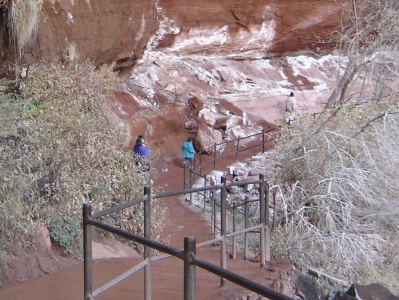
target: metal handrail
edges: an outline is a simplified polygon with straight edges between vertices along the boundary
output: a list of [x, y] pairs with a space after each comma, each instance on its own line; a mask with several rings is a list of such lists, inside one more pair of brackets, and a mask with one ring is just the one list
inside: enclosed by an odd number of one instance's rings
[[[268, 225], [268, 194], [265, 186], [263, 174], [260, 174], [260, 179], [252, 182], [260, 184], [260, 201], [261, 205], [260, 218], [260, 224], [249, 228], [229, 233], [226, 229], [226, 190], [227, 186], [242, 184], [238, 182], [227, 184], [225, 178], [222, 177], [222, 184], [180, 191], [156, 194], [152, 195], [148, 187], [145, 188], [145, 196], [135, 200], [98, 212], [91, 214], [91, 203], [84, 203], [83, 208], [84, 256], [84, 300], [92, 300], [101, 293], [140, 269], [145, 268], [145, 287], [144, 291], [146, 300], [151, 300], [151, 292], [150, 267], [152, 262], [171, 256], [177, 257], [184, 260], [184, 276], [185, 280], [184, 287], [184, 300], [195, 300], [195, 266], [199, 267], [220, 276], [222, 286], [226, 279], [241, 286], [273, 300], [292, 300], [291, 298], [251, 281], [236, 274], [226, 270], [226, 239], [255, 230], [260, 231], [261, 237], [261, 265], [264, 265], [265, 257], [265, 251], [267, 251], [268, 243], [265, 237]], [[197, 245], [194, 237], [186, 237], [184, 250], [175, 248], [158, 242], [151, 239], [150, 204], [152, 199], [184, 194], [188, 192], [208, 191], [220, 189], [222, 196], [221, 202], [222, 206], [221, 216], [220, 237]], [[99, 228], [144, 245], [144, 261], [93, 292], [92, 285], [92, 237], [91, 235], [92, 225]], [[144, 236], [133, 234], [101, 221], [98, 218], [131, 206], [140, 203], [144, 203]], [[221, 267], [214, 265], [195, 256], [195, 249], [216, 243], [221, 241]], [[157, 258], [151, 257], [150, 249], [154, 249], [167, 254]], [[194, 249], [191, 247], [194, 241]]]
[[[262, 130], [260, 133], [257, 133], [243, 137], [241, 137], [228, 141], [217, 143], [196, 153], [191, 167], [188, 173], [189, 177], [186, 180], [186, 169], [184, 169], [183, 184], [184, 190], [187, 187], [191, 188], [194, 180], [195, 176], [201, 177], [206, 181], [206, 175], [202, 175], [201, 171], [208, 164], [213, 162], [213, 168], [216, 169], [216, 162], [218, 158], [227, 157], [235, 154], [236, 161], [239, 153], [247, 151], [256, 147], [262, 146], [262, 153], [266, 152], [265, 151], [265, 144], [273, 140], [275, 138], [271, 137], [265, 140], [265, 135], [268, 134], [272, 135], [272, 132], [276, 130], [276, 128], [272, 128], [267, 131]], [[239, 150], [240, 141], [253, 138], [253, 137], [262, 136], [262, 142], [246, 147], [243, 149]], [[218, 156], [216, 149], [221, 146], [225, 146], [229, 143], [236, 143], [235, 152], [224, 153]], [[214, 153], [213, 158], [206, 161], [204, 163], [202, 158], [204, 158], [206, 153]], [[196, 167], [196, 162], [199, 161], [198, 167]]]
[[295, 300], [291, 298], [266, 287], [248, 279], [232, 272], [215, 265], [207, 261], [202, 259], [195, 255], [191, 255], [191, 263], [202, 268], [203, 269], [239, 285], [258, 294], [273, 300]]
[[[273, 128], [267, 131], [262, 130], [260, 133], [257, 133], [243, 137], [240, 137], [229, 141], [225, 141], [220, 143], [216, 143], [213, 145], [209, 147], [204, 149], [197, 154], [195, 155], [198, 156], [205, 154], [203, 153], [208, 153], [213, 151], [214, 148], [219, 146], [226, 145], [231, 142], [235, 143], [236, 141], [236, 151], [231, 153], [233, 153], [242, 152], [252, 148], [255, 147], [262, 145], [263, 146], [268, 142], [272, 140], [273, 139], [264, 140], [264, 138], [265, 134], [269, 134], [277, 129]], [[257, 136], [259, 136], [262, 135], [262, 143], [256, 144], [250, 147], [245, 148], [242, 150], [238, 150], [240, 144], [239, 142], [243, 140], [250, 139]], [[262, 152], [264, 152], [264, 148], [262, 146]]]

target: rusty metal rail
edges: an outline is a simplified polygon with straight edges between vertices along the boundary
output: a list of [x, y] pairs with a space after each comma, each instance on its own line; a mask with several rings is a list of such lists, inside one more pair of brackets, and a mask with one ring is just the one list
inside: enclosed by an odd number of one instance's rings
[[[188, 169], [184, 168], [183, 185], [183, 189], [191, 188], [197, 177], [202, 178], [206, 183], [207, 181], [206, 175], [201, 174], [203, 169], [211, 164], [214, 170], [216, 169], [218, 160], [227, 157], [234, 157], [234, 160], [237, 161], [239, 153], [245, 152], [258, 147], [263, 154], [265, 151], [265, 145], [275, 139], [274, 135], [277, 128], [273, 128], [267, 131], [262, 130], [262, 132], [242, 137], [229, 141], [225, 141], [220, 143], [216, 143], [208, 148], [202, 150], [196, 154], [191, 165]], [[234, 144], [234, 151], [228, 152], [218, 151], [219, 148], [225, 149], [230, 144]], [[257, 138], [258, 141], [249, 145], [245, 145], [245, 140], [249, 141]], [[205, 158], [209, 156], [209, 153], [213, 154], [212, 157], [206, 160]]]
[[[92, 213], [90, 203], [84, 203], [83, 209], [84, 253], [84, 300], [93, 300], [97, 296], [112, 287], [132, 274], [144, 268], [144, 294], [146, 300], [151, 300], [151, 264], [162, 259], [172, 256], [182, 259], [184, 263], [184, 300], [195, 300], [195, 290], [196, 286], [195, 267], [199, 267], [219, 276], [221, 285], [228, 280], [254, 292], [273, 300], [293, 300], [290, 298], [249, 280], [227, 270], [226, 261], [226, 239], [250, 232], [256, 231], [260, 233], [260, 266], [264, 265], [266, 261], [270, 260], [270, 254], [268, 222], [268, 190], [262, 173], [259, 180], [252, 182], [259, 184], [260, 196], [260, 209], [259, 224], [238, 231], [228, 232], [226, 227], [227, 193], [227, 186], [244, 183], [238, 182], [227, 184], [226, 178], [222, 176], [222, 184], [193, 189], [152, 195], [148, 186], [144, 190], [144, 197], [104, 210]], [[221, 196], [220, 229], [220, 237], [197, 245], [194, 237], [186, 237], [184, 243], [184, 249], [177, 249], [168, 245], [155, 241], [151, 237], [151, 203], [152, 199], [183, 195], [187, 193], [192, 193], [206, 191], [213, 193], [219, 189]], [[144, 245], [144, 260], [140, 263], [111, 281], [93, 291], [92, 281], [93, 277], [92, 254], [92, 232], [93, 226]], [[102, 217], [140, 203], [144, 203], [144, 236], [133, 234], [101, 221]], [[220, 241], [221, 266], [217, 266], [196, 256], [196, 249], [210, 245]], [[152, 248], [165, 254], [154, 257], [151, 255]]]
[[[259, 147], [261, 152], [264, 153], [266, 144], [274, 140], [274, 135], [277, 128], [273, 128], [265, 132], [262, 128], [261, 132], [243, 137], [239, 137], [239, 138], [228, 141], [224, 141], [220, 143], [216, 143], [208, 148], [203, 149], [195, 155], [193, 162], [191, 171], [195, 173], [201, 174], [204, 167], [210, 164], [213, 164], [213, 169], [216, 169], [217, 164], [217, 160], [226, 157], [234, 157], [236, 161], [238, 158], [238, 154]], [[223, 149], [227, 148], [229, 144], [234, 144], [234, 151], [225, 153], [224, 151], [220, 151], [217, 149]], [[253, 143], [250, 145], [245, 145], [245, 141], [250, 141], [254, 139], [258, 139], [258, 143]], [[213, 153], [212, 157], [206, 160], [205, 158], [210, 156], [208, 155]]]

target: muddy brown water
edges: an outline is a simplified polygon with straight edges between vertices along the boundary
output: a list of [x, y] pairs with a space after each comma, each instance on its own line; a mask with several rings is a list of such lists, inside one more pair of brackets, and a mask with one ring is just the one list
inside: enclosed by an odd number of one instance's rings
[[[69, 268], [9, 287], [0, 290], [0, 300], [25, 300], [29, 299], [52, 300], [66, 300], [83, 299], [83, 263]], [[168, 216], [164, 231], [164, 236], [170, 239], [170, 245], [177, 248], [183, 248], [185, 236], [195, 236], [198, 244], [211, 238], [209, 218], [186, 204], [184, 198], [170, 197], [161, 200], [162, 205], [168, 206]], [[160, 299], [164, 300], [183, 299], [183, 262], [177, 258], [169, 258], [152, 264], [152, 299]], [[229, 299], [242, 291], [240, 287], [228, 282], [221, 288], [220, 278], [197, 268], [196, 275], [197, 279], [196, 288], [196, 299]], [[108, 259], [95, 261], [93, 265], [93, 288], [96, 289], [131, 268], [141, 260], [137, 259]], [[142, 270], [96, 297], [96, 299], [144, 299], [144, 271]], [[164, 187], [165, 191], [173, 191], [180, 190], [183, 185], [183, 169], [177, 161], [168, 171], [157, 176], [157, 185]], [[261, 280], [259, 265], [246, 260], [234, 261], [234, 263], [228, 260], [228, 269], [236, 272], [245, 277], [255, 280]], [[219, 247], [211, 246], [197, 251], [197, 255], [219, 265]], [[156, 172], [155, 168], [152, 172]]]

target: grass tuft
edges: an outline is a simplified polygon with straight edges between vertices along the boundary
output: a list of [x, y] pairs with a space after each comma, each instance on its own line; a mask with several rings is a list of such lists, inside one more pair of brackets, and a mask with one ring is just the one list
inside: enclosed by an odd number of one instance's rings
[[19, 55], [21, 57], [24, 49], [28, 46], [30, 42], [35, 36], [37, 32], [38, 18], [41, 6], [41, 1], [35, 0], [12, 0], [9, 5], [9, 11], [7, 23], [10, 31], [11, 41], [15, 45]]

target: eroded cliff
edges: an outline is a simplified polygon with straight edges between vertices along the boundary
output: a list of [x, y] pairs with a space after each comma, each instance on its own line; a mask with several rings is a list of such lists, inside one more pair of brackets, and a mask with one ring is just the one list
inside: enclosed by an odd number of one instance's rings
[[[23, 50], [22, 57], [31, 63], [39, 60], [56, 59], [68, 62], [80, 59], [89, 59], [98, 64], [108, 64], [119, 70], [131, 68], [143, 54], [145, 49], [164, 49], [184, 55], [198, 54], [203, 55], [229, 55], [237, 57], [267, 57], [310, 50], [319, 51], [333, 46], [329, 42], [331, 30], [339, 24], [340, 6], [336, 1], [322, 1], [314, 0], [302, 1], [238, 0], [234, 1], [218, 0], [212, 1], [200, 0], [196, 1], [180, 0], [148, 0], [144, 1], [130, 0], [111, 1], [107, 0], [43, 0], [39, 14], [37, 34], [28, 47]], [[2, 31], [3, 36], [1, 45], [3, 61], [11, 60], [15, 64], [15, 51], [10, 46], [9, 31], [7, 27], [7, 7], [3, 4]]]

